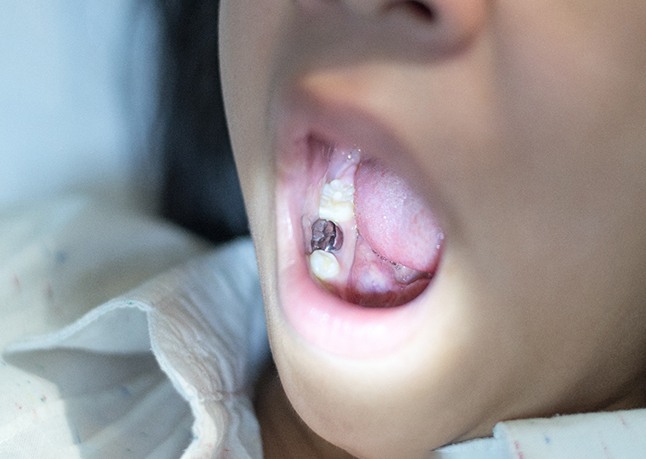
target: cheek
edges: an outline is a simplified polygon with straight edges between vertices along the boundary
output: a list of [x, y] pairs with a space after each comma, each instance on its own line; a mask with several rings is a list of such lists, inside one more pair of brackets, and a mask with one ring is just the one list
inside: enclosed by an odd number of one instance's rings
[[[472, 260], [477, 256], [481, 268], [488, 272], [494, 259], [516, 270], [520, 261], [538, 277], [537, 268], [554, 269], [556, 260], [575, 260], [563, 269], [568, 272], [582, 262], [600, 262], [601, 248], [614, 246], [619, 233], [634, 224], [634, 213], [641, 213], [637, 204], [646, 194], [642, 171], [646, 166], [646, 156], [642, 153], [646, 144], [646, 84], [642, 70], [646, 65], [646, 39], [637, 20], [627, 20], [627, 7], [619, 6], [612, 18], [594, 17], [577, 18], [577, 10], [601, 12], [598, 2], [592, 2], [587, 9], [575, 2], [566, 7], [552, 0], [550, 8], [530, 2], [502, 1], [499, 7], [509, 13], [496, 19], [496, 32], [489, 37], [495, 52], [488, 81], [495, 82], [487, 89], [492, 96], [489, 104], [492, 123], [488, 142], [458, 148], [446, 159], [438, 156], [428, 168], [446, 165], [441, 177], [450, 177], [452, 182], [444, 193], [454, 200], [448, 234], [454, 234]], [[635, 14], [644, 14], [641, 6]]]
[[[219, 25], [220, 66], [227, 118], [234, 142], [246, 146], [250, 143], [257, 143], [264, 132], [269, 83], [278, 35], [280, 30], [281, 16], [274, 4], [280, 2], [272, 1], [231, 0], [221, 2]], [[236, 148], [234, 144], [234, 151], [238, 156], [252, 154], [249, 148]], [[255, 150], [255, 154], [264, 150]]]
[[266, 152], [270, 151], [271, 136], [267, 129], [267, 111], [271, 69], [280, 27], [281, 14], [275, 6], [281, 2], [268, 0], [260, 2], [249, 0], [221, 1], [219, 25], [220, 66], [225, 107], [232, 145], [252, 227], [262, 209], [267, 209], [269, 205], [258, 197], [267, 196], [266, 190], [271, 182], [272, 158]]

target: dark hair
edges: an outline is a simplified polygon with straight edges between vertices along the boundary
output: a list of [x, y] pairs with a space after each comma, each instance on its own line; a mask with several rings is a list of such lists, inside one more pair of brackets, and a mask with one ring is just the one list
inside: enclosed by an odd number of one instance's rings
[[164, 216], [215, 242], [220, 242], [248, 233], [247, 222], [229, 140], [224, 114], [218, 63], [217, 27], [219, 2], [212, 0], [158, 0], [162, 49], [161, 53], [160, 94], [157, 139], [162, 160], [161, 211]]

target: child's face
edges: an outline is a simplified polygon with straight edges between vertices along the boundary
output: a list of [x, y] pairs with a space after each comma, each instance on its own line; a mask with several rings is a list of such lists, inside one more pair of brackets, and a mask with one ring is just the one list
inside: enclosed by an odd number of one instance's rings
[[[486, 435], [497, 420], [642, 404], [646, 348], [646, 4], [643, 0], [604, 1], [600, 0], [440, 0], [427, 2], [370, 0], [223, 0], [221, 8], [221, 56], [227, 113], [261, 270], [272, 349], [287, 394], [299, 414], [318, 434], [358, 455], [376, 457], [411, 457], [454, 440]], [[327, 264], [314, 281], [310, 271], [312, 224], [320, 215], [322, 186], [338, 178], [351, 214], [331, 213], [327, 236], [343, 232], [344, 244], [314, 244]], [[394, 301], [402, 306], [378, 308]]]

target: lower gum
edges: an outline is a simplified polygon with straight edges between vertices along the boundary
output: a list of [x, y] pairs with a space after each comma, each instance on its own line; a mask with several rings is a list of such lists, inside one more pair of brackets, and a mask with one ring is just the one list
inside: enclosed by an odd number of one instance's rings
[[362, 306], [371, 307], [388, 307], [399, 306], [409, 302], [421, 294], [431, 280], [431, 274], [419, 272], [403, 267], [406, 272], [404, 276], [399, 272], [402, 268], [382, 258], [372, 250], [362, 238], [358, 236], [352, 264], [346, 271], [348, 275], [344, 278], [338, 278], [336, 282], [319, 279], [310, 271], [311, 276], [322, 288], [348, 302]]

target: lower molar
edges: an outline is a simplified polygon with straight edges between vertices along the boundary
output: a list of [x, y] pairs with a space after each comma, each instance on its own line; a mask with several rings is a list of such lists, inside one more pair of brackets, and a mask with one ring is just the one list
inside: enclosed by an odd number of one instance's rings
[[317, 198], [316, 215], [303, 216], [303, 229], [308, 251], [308, 262], [310, 273], [330, 290], [341, 292], [349, 276], [353, 262], [355, 241], [357, 236], [354, 208], [354, 181], [356, 170], [360, 160], [360, 151], [356, 149], [343, 150], [331, 148], [324, 151], [328, 158], [328, 169], [322, 182]]
[[320, 249], [312, 252], [309, 257], [309, 264], [312, 274], [321, 281], [332, 281], [341, 273], [340, 265], [336, 257], [331, 253]]

